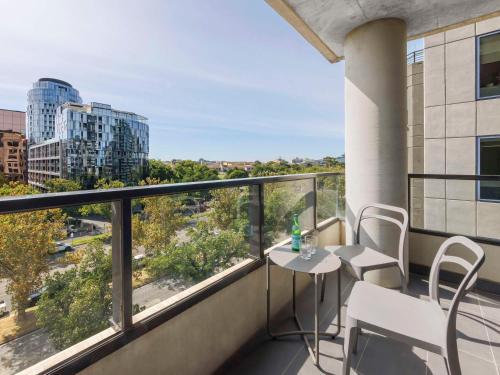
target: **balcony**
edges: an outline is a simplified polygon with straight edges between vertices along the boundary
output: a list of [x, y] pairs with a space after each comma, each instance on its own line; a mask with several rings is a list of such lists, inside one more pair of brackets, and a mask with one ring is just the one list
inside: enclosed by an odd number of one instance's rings
[[[0, 224], [2, 232], [2, 268], [5, 272], [1, 290], [7, 316], [0, 320], [1, 333], [2, 373], [12, 374], [22, 370], [26, 373], [53, 373], [84, 370], [89, 364], [107, 359], [134, 343], [146, 344], [148, 335], [166, 328], [171, 339], [179, 339], [178, 322], [192, 326], [204, 322], [198, 316], [196, 324], [191, 314], [204, 306], [203, 317], [214, 319], [204, 323], [215, 331], [229, 326], [231, 319], [241, 329], [242, 319], [252, 307], [260, 304], [262, 266], [269, 247], [288, 242], [291, 214], [298, 214], [304, 233], [316, 228], [339, 242], [344, 209], [343, 190], [343, 176], [333, 172], [179, 184], [141, 186], [137, 187], [0, 198]], [[41, 271], [37, 289], [30, 292], [28, 297], [19, 299], [20, 292], [10, 288], [19, 288], [18, 275], [27, 278], [26, 266], [28, 262]], [[246, 335], [259, 329], [259, 313], [253, 323], [227, 340], [220, 354], [225, 355], [239, 346]], [[39, 252], [30, 250], [19, 259], [16, 254], [31, 245], [41, 246]], [[236, 300], [216, 303], [226, 293], [230, 293]], [[239, 312], [225, 310], [239, 299]], [[59, 244], [45, 251], [52, 238]], [[17, 321], [15, 311], [25, 311]], [[160, 369], [155, 365], [150, 372]], [[219, 313], [227, 319], [221, 321]]]
[[[185, 373], [254, 374], [339, 373], [342, 359], [343, 329], [336, 340], [321, 340], [321, 370], [313, 366], [301, 337], [272, 340], [265, 333], [266, 308], [264, 259], [271, 248], [287, 243], [289, 220], [292, 213], [298, 213], [305, 233], [315, 228], [319, 230], [320, 245], [333, 245], [345, 242], [344, 213], [344, 176], [332, 173], [321, 173], [140, 187], [2, 198], [0, 204], [2, 218], [21, 220], [21, 216], [59, 209], [72, 214], [79, 207], [109, 208], [110, 220], [86, 219], [87, 224], [92, 226], [95, 238], [104, 241], [103, 253], [89, 245], [84, 252], [110, 258], [112, 275], [108, 286], [110, 299], [89, 300], [84, 293], [71, 296], [83, 334], [61, 338], [58, 325], [38, 314], [38, 328], [0, 345], [2, 374], [69, 373], [95, 374], [116, 373]], [[245, 218], [243, 252], [208, 272], [181, 274], [170, 267], [142, 282], [138, 274], [143, 269], [140, 263], [159, 256], [149, 254], [142, 243], [137, 245], [138, 221], [154, 222], [151, 207], [161, 207], [160, 212], [173, 214], [168, 206], [178, 204], [177, 197], [185, 204], [176, 206], [186, 228], [211, 219], [210, 213], [216, 203], [229, 202], [230, 226]], [[489, 268], [496, 266], [488, 260], [477, 282], [478, 289], [470, 293], [460, 305], [458, 322], [460, 359], [464, 374], [496, 374], [500, 336], [500, 297], [487, 291], [498, 291], [498, 279], [490, 274]], [[438, 356], [367, 332], [362, 335], [353, 370], [357, 374], [400, 373], [404, 369], [410, 374], [445, 374], [444, 361]], [[410, 243], [411, 294], [424, 299], [428, 297], [428, 260], [444, 238], [452, 234], [418, 227], [420, 211], [414, 209], [419, 184], [412, 180], [457, 178], [455, 176], [409, 175], [412, 219]], [[294, 328], [291, 312], [291, 272], [272, 266], [273, 285], [273, 327], [278, 330]], [[51, 283], [42, 288], [36, 307], [41, 311], [58, 312], [46, 308], [57, 289], [54, 285], [56, 271], [64, 275], [88, 261], [78, 257], [69, 268], [65, 262], [56, 262], [83, 251], [81, 245], [74, 245], [80, 251], [49, 255]], [[297, 278], [298, 311], [306, 329], [312, 327], [313, 291], [310, 277], [302, 275]], [[321, 330], [333, 331], [336, 317], [336, 279], [330, 276], [327, 280], [326, 299], [320, 306]], [[458, 275], [453, 268], [442, 271], [441, 302], [445, 307], [449, 302]], [[342, 309], [346, 308], [354, 281], [349, 272], [342, 271]], [[86, 313], [98, 311], [109, 318], [108, 322], [100, 327], [88, 327], [96, 317]], [[486, 249], [488, 258], [495, 251], [494, 238], [474, 237]], [[217, 229], [207, 235], [213, 240], [228, 234]], [[12, 231], [13, 243], [25, 241]], [[284, 193], [285, 201], [275, 198]], [[185, 252], [192, 248], [178, 245]], [[95, 270], [95, 262], [86, 271]], [[180, 228], [179, 237], [187, 235]], [[107, 315], [103, 306], [111, 308]], [[83, 291], [88, 284], [79, 284]], [[74, 240], [85, 240], [88, 235]]]

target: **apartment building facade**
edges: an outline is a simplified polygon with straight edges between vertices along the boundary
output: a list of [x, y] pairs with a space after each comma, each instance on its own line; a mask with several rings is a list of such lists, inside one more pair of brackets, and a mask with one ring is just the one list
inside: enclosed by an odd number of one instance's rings
[[0, 130], [0, 172], [7, 181], [16, 181], [25, 182], [27, 181], [26, 158], [27, 143], [24, 135], [17, 132], [5, 131]]
[[143, 177], [146, 170], [149, 150], [149, 130], [146, 118], [131, 112], [115, 110], [109, 104], [95, 103], [86, 104], [72, 103], [67, 103], [57, 108], [55, 122], [55, 139], [31, 146], [29, 156], [29, 179], [31, 184], [43, 188], [47, 179], [56, 178], [72, 179], [80, 181], [85, 185], [99, 178], [104, 178], [126, 182], [138, 181]]
[[22, 111], [10, 110], [4, 109], [0, 109], [0, 131], [10, 131], [22, 134], [26, 134], [26, 113]]
[[25, 127], [26, 113], [21, 111], [0, 109], [0, 172], [7, 181], [18, 181], [27, 182], [27, 144], [25, 135]]
[[51, 179], [64, 178], [62, 171], [63, 162], [62, 158], [63, 154], [63, 145], [61, 140], [52, 139], [29, 147], [28, 154], [28, 180], [29, 184], [42, 190], [46, 188], [47, 181]]
[[[455, 28], [424, 38], [424, 61], [408, 65], [408, 151], [409, 173], [419, 173], [445, 175], [500, 175], [500, 17], [498, 17]], [[454, 179], [412, 179], [411, 186], [412, 225], [417, 228], [452, 233], [459, 233], [477, 237], [500, 238], [500, 183], [493, 181], [482, 181]]]
[[28, 91], [27, 97], [28, 101], [27, 110], [27, 123], [26, 132], [30, 144], [38, 144], [55, 137], [55, 118], [57, 107], [67, 102], [82, 103], [82, 100], [77, 89], [73, 88], [68, 82], [53, 78], [41, 78], [33, 84], [32, 89]]

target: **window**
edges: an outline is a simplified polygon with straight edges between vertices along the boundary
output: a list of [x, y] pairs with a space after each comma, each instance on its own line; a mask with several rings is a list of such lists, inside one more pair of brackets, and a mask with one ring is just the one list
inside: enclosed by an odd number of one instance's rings
[[478, 38], [478, 60], [477, 64], [478, 68], [478, 98], [483, 98], [500, 96], [500, 34], [498, 31], [497, 33], [485, 35]]
[[[480, 175], [500, 175], [500, 136], [493, 137], [478, 138], [478, 148], [479, 152], [478, 159], [478, 171]], [[494, 181], [478, 181], [479, 199], [482, 200], [489, 200], [500, 201], [500, 182]]]

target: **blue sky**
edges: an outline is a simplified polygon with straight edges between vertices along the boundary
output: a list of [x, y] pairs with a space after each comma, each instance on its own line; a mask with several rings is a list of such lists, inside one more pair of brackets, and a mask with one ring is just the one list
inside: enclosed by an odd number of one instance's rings
[[[26, 91], [38, 77], [54, 77], [68, 81], [79, 90], [84, 102], [96, 101], [110, 104], [116, 108], [135, 112], [150, 118], [150, 157], [166, 159], [176, 158], [230, 160], [269, 160], [281, 157], [288, 159], [298, 156], [315, 158], [342, 154], [344, 150], [343, 78], [344, 63], [330, 64], [262, 0], [179, 0], [161, 1], [109, 0], [105, 1], [89, 0], [76, 3], [65, 0], [28, 0], [0, 1], [0, 44], [3, 50], [0, 65], [0, 108], [26, 110]], [[410, 44], [409, 50], [421, 48], [421, 40]]]

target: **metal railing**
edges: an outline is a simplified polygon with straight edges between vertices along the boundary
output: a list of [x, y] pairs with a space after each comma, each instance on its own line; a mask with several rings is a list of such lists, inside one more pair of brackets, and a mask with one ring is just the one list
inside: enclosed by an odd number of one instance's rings
[[[313, 217], [313, 227], [317, 229], [317, 192], [318, 178], [325, 177], [343, 176], [342, 173], [322, 173], [300, 174], [238, 179], [142, 186], [101, 190], [95, 190], [8, 197], [0, 197], [0, 215], [99, 203], [111, 203], [112, 223], [112, 319], [117, 331], [112, 337], [59, 364], [44, 373], [74, 373], [86, 367], [182, 312], [188, 308], [246, 275], [250, 272], [265, 264], [264, 233], [264, 184], [297, 181], [311, 181], [313, 187], [312, 191], [306, 193], [306, 209], [312, 209]], [[253, 259], [250, 263], [226, 276], [222, 277], [204, 289], [184, 299], [170, 307], [160, 311], [138, 322], [133, 322], [132, 249], [132, 199], [160, 196], [234, 187], [249, 187], [250, 253]]]
[[413, 64], [420, 62], [422, 62], [424, 59], [424, 51], [422, 48], [421, 50], [417, 50], [407, 54], [407, 63], [408, 65]]
[[[500, 200], [494, 200], [482, 199], [480, 191], [481, 188], [480, 181], [494, 182], [498, 182], [498, 188], [500, 191], [500, 175], [462, 175], [450, 174], [446, 175], [440, 174], [408, 174], [408, 209], [410, 216], [410, 226], [409, 230], [412, 232], [433, 235], [443, 237], [449, 237], [457, 235], [464, 235], [463, 233], [455, 233], [447, 231], [431, 229], [418, 227], [414, 226], [412, 210], [412, 206], [415, 201], [415, 198], [421, 198], [422, 202], [426, 198], [435, 198], [432, 196], [426, 196], [426, 187], [422, 185], [422, 196], [417, 196], [412, 193], [412, 181], [420, 179], [423, 180], [465, 181], [475, 181], [474, 196], [471, 200], [483, 202], [495, 202], [492, 204], [498, 204], [498, 209], [500, 213]], [[499, 234], [499, 238], [466, 235], [468, 237], [477, 242], [491, 245], [500, 246], [500, 232]], [[448, 197], [446, 193], [442, 197], [434, 199], [451, 200], [458, 200], [452, 196]], [[423, 209], [422, 215], [425, 215], [425, 209]], [[444, 191], [446, 192], [447, 188], [445, 184]], [[445, 217], [445, 223], [447, 218]], [[476, 227], [478, 224], [476, 221]]]

